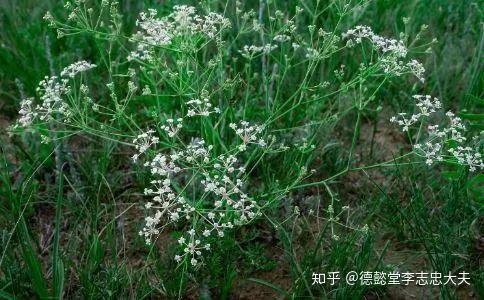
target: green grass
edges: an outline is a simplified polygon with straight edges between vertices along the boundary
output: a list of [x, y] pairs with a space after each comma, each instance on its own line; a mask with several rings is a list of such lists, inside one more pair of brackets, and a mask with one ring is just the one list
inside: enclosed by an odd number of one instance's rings
[[[476, 299], [484, 297], [483, 241], [484, 227], [481, 169], [473, 173], [455, 163], [444, 163], [428, 167], [422, 160], [408, 157], [411, 140], [389, 121], [391, 115], [415, 108], [409, 101], [412, 94], [432, 94], [442, 101], [443, 109], [457, 111], [469, 127], [469, 136], [477, 136], [477, 151], [482, 152], [482, 112], [484, 101], [482, 54], [483, 43], [482, 10], [479, 1], [419, 0], [398, 1], [373, 0], [346, 15], [339, 15], [345, 1], [301, 1], [299, 6], [306, 10], [296, 20], [300, 32], [312, 24], [336, 36], [357, 25], [369, 25], [379, 35], [397, 38], [405, 32], [409, 43], [419, 37], [408, 54], [422, 62], [427, 70], [424, 85], [409, 76], [398, 78], [359, 70], [360, 63], [374, 59], [375, 52], [360, 46], [331, 55], [334, 41], [320, 42], [330, 54], [316, 64], [299, 55], [295, 64], [288, 64], [283, 55], [290, 53], [290, 47], [247, 63], [237, 51], [245, 45], [261, 43], [259, 34], [241, 32], [246, 29], [235, 12], [235, 1], [120, 1], [118, 8], [122, 25], [112, 40], [107, 26], [60, 39], [42, 18], [47, 11], [63, 22], [69, 16], [61, 1], [37, 1], [25, 0], [0, 3], [0, 133], [1, 149], [0, 186], [0, 299], [64, 298], [121, 299], [167, 298], [233, 299], [298, 298], [337, 299], [409, 298]], [[245, 155], [251, 192], [260, 196], [264, 210], [256, 220], [210, 241], [213, 246], [202, 267], [194, 270], [187, 261], [177, 264], [173, 259], [178, 250], [176, 240], [193, 224], [187, 221], [168, 227], [151, 246], [137, 233], [144, 227], [146, 197], [142, 194], [152, 178], [142, 165], [131, 162], [133, 136], [150, 126], [159, 127], [167, 117], [177, 117], [181, 101], [201, 95], [206, 91], [223, 110], [219, 116], [186, 123], [185, 142], [197, 134], [213, 145], [215, 153], [223, 153], [238, 140], [227, 124], [244, 119], [266, 124], [277, 140], [268, 150], [256, 150]], [[137, 79], [140, 91], [146, 83], [156, 90], [156, 96], [128, 96], [128, 69], [136, 65], [125, 60], [134, 45], [126, 40], [136, 29], [135, 23], [140, 11], [155, 7], [161, 16], [170, 13], [174, 4], [192, 4], [200, 11], [223, 12], [233, 22], [221, 47], [211, 44], [192, 55], [174, 51], [163, 55], [154, 75], [140, 70]], [[68, 64], [83, 58], [99, 65], [74, 83], [77, 93], [81, 81], [89, 86], [91, 97], [109, 114], [92, 114], [92, 105], [77, 94], [69, 100], [76, 109], [73, 126], [38, 124], [31, 130], [6, 130], [17, 118], [22, 98], [35, 96], [38, 83], [47, 75], [57, 74]], [[312, 286], [312, 272], [391, 271], [470, 273], [471, 286], [404, 287], [349, 285], [342, 281], [335, 285]], [[295, 1], [262, 1], [263, 13], [259, 20], [267, 24], [277, 9], [292, 17], [296, 11]], [[243, 1], [245, 10], [259, 14], [260, 1]], [[162, 73], [165, 69], [179, 72], [174, 78]], [[102, 1], [87, 1], [98, 10]], [[345, 65], [342, 77], [333, 73]], [[54, 141], [41, 143], [41, 134]], [[113, 91], [106, 87], [107, 82], [115, 82]], [[174, 146], [165, 138], [163, 148]], [[316, 171], [303, 174], [301, 167]], [[299, 36], [311, 39], [307, 30]], [[279, 144], [290, 146], [284, 152]]]

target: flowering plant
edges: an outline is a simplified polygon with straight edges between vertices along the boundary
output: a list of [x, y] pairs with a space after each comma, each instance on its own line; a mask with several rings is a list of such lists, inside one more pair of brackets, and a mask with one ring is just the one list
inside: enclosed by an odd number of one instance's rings
[[[143, 221], [136, 223], [137, 233], [152, 250], [163, 230], [173, 230], [176, 250], [171, 260], [186, 270], [202, 269], [220, 241], [244, 227], [262, 221], [281, 229], [268, 215], [281, 207], [298, 191], [322, 186], [331, 199], [326, 211], [332, 241], [340, 241], [337, 228], [346, 228], [366, 236], [370, 227], [342, 224], [339, 219], [350, 210], [349, 205], [337, 209], [338, 195], [333, 191], [337, 180], [350, 173], [381, 167], [396, 166], [404, 161], [417, 164], [451, 163], [475, 173], [484, 167], [479, 136], [471, 136], [463, 119], [449, 109], [445, 115], [446, 121], [440, 120], [444, 104], [432, 95], [417, 94], [404, 97], [409, 110], [398, 113], [388, 121], [401, 127], [412, 147], [409, 151], [390, 160], [361, 166], [357, 152], [360, 131], [365, 118], [382, 110], [381, 90], [391, 82], [411, 82], [416, 90], [425, 90], [426, 72], [414, 49], [432, 45], [420, 42], [420, 32], [412, 39], [404, 33], [397, 40], [378, 34], [368, 26], [344, 27], [342, 21], [366, 5], [366, 1], [348, 1], [355, 5], [336, 3], [338, 25], [329, 32], [316, 26], [316, 16], [309, 26], [300, 26], [305, 11], [298, 6], [290, 16], [277, 9], [267, 17], [252, 10], [244, 13], [242, 2], [235, 3], [236, 15], [230, 19], [226, 14], [186, 5], [175, 5], [167, 13], [156, 7], [142, 11], [134, 24], [125, 24], [116, 1], [103, 0], [94, 10], [81, 0], [63, 6], [68, 12], [66, 21], [47, 12], [44, 18], [61, 38], [86, 37], [102, 45], [98, 55], [84, 57], [40, 81], [34, 97], [25, 97], [21, 100], [18, 121], [11, 131], [19, 133], [30, 131], [40, 133], [43, 142], [53, 144], [56, 150], [74, 136], [83, 136], [108, 141], [124, 151], [120, 155], [132, 173], [141, 178], [133, 188], [141, 198]], [[336, 127], [349, 119], [353, 128], [351, 140], [337, 142], [346, 145], [330, 167], [318, 163], [339, 136]], [[346, 55], [356, 67], [353, 73], [338, 60]], [[291, 209], [291, 217], [301, 215], [297, 206]], [[131, 33], [124, 33], [129, 26], [135, 26]], [[97, 74], [103, 80], [95, 80], [93, 74]], [[298, 268], [301, 278], [305, 271]]]

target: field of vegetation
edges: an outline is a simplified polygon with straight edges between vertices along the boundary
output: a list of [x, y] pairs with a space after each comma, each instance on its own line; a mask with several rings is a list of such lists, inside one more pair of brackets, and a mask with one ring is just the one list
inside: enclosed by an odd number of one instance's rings
[[0, 299], [484, 299], [484, 182], [482, 153], [484, 148], [483, 3], [477, 0], [250, 0], [246, 1], [224, 0], [0, 0]]

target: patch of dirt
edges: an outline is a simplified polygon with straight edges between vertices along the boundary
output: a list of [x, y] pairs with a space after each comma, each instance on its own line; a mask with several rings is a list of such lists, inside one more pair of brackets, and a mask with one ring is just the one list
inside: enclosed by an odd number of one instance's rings
[[[264, 282], [266, 282], [279, 288], [284, 291], [290, 290], [292, 286], [292, 280], [287, 268], [288, 264], [285, 257], [279, 253], [284, 251], [273, 245], [268, 245], [266, 248], [266, 255], [278, 263], [272, 271], [258, 271], [252, 274], [250, 278], [258, 279]], [[245, 280], [243, 281], [236, 282], [231, 294], [231, 299], [245, 300], [262, 299], [284, 299], [283, 295], [274, 289], [261, 283], [259, 283], [252, 281]]]
[[395, 130], [392, 125], [388, 120], [388, 118], [383, 118], [378, 121], [375, 129], [373, 123], [363, 122], [360, 129], [360, 138], [358, 146], [358, 149], [367, 149], [367, 152], [358, 151], [361, 157], [359, 158], [366, 160], [370, 159], [376, 161], [388, 161], [399, 155], [399, 149], [406, 144], [404, 136], [401, 132]]

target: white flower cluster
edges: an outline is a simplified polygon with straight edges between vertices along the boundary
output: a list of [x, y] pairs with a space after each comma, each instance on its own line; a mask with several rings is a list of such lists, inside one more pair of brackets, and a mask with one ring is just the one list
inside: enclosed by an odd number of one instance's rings
[[406, 65], [410, 72], [414, 74], [421, 82], [425, 82], [424, 73], [425, 73], [425, 69], [422, 64], [418, 61], [414, 59], [411, 59]]
[[38, 114], [36, 110], [34, 109], [33, 98], [29, 98], [21, 101], [20, 106], [21, 104], [21, 107], [19, 111], [19, 116], [20, 116], [18, 121], [22, 127], [26, 128], [30, 126], [35, 118], [36, 118]]
[[159, 142], [159, 138], [153, 135], [156, 132], [152, 129], [150, 129], [145, 132], [140, 134], [132, 141], [135, 146], [135, 147], [138, 152], [132, 156], [133, 161], [137, 161], [140, 156], [141, 155], [145, 153], [151, 146], [156, 146]]
[[201, 245], [201, 240], [196, 237], [196, 233], [194, 229], [190, 229], [192, 230], [187, 231], [188, 235], [188, 240], [183, 236], [178, 239], [178, 242], [183, 249], [184, 253], [180, 256], [179, 254], [175, 255], [175, 261], [180, 262], [186, 257], [190, 256], [190, 263], [192, 266], [196, 266], [200, 263], [200, 258], [199, 258], [202, 254], [201, 250], [209, 251], [211, 246], [208, 242]]
[[[201, 261], [202, 251], [210, 250], [210, 238], [216, 236], [223, 237], [226, 230], [245, 224], [260, 215], [255, 201], [243, 192], [245, 182], [243, 178], [245, 167], [240, 165], [236, 153], [215, 156], [212, 145], [207, 146], [203, 140], [194, 140], [183, 149], [173, 150], [167, 154], [161, 152], [155, 155], [153, 159], [146, 161], [145, 166], [149, 168], [154, 179], [151, 181], [152, 187], [145, 189], [144, 194], [151, 197], [151, 201], [146, 204], [146, 208], [155, 211], [152, 215], [145, 218], [145, 227], [138, 233], [144, 237], [147, 243], [151, 243], [160, 230], [172, 223], [178, 222], [182, 220], [194, 220], [197, 226], [188, 230], [178, 241], [183, 251], [174, 257], [177, 262], [187, 259], [193, 266], [197, 266]], [[143, 139], [144, 150], [152, 144], [153, 131], [138, 135]], [[260, 132], [257, 128], [250, 131]]]
[[167, 119], [166, 124], [167, 125], [162, 126], [162, 129], [167, 133], [169, 137], [173, 137], [176, 136], [176, 135], [183, 126], [182, 124], [183, 120], [182, 118], [177, 118], [176, 120], [169, 118], [171, 119]]
[[[34, 105], [34, 99], [32, 98], [21, 100], [19, 114], [20, 116], [18, 122], [20, 126], [25, 128], [31, 125], [37, 117], [42, 121], [48, 122], [58, 118], [69, 118], [71, 111], [68, 104], [63, 99], [64, 96], [71, 92], [71, 88], [68, 84], [68, 79], [55, 76], [46, 76], [39, 84], [36, 90], [39, 95], [40, 101], [40, 105]], [[85, 61], [79, 61], [63, 69], [61, 73], [61, 77], [68, 77], [72, 78], [77, 74], [88, 70], [96, 66]]]
[[318, 60], [321, 56], [320, 52], [316, 49], [309, 47], [307, 47], [306, 50], [306, 58], [308, 58], [310, 60]]
[[423, 144], [416, 144], [415, 143], [414, 148], [420, 151], [426, 158], [426, 163], [427, 165], [431, 165], [436, 161], [443, 161], [443, 158], [441, 150], [442, 150], [442, 144], [438, 143], [427, 142]]
[[414, 95], [413, 97], [416, 101], [416, 106], [419, 108], [420, 112], [418, 115], [418, 118], [420, 115], [425, 116], [430, 116], [430, 113], [434, 113], [435, 112], [441, 108], [441, 103], [438, 98], [433, 97], [429, 95]]
[[97, 66], [86, 61], [79, 61], [75, 63], [74, 63], [63, 69], [62, 73], [61, 71], [61, 76], [64, 77], [68, 77], [73, 78], [79, 73], [84, 72], [91, 69], [96, 67]]
[[407, 55], [408, 50], [403, 41], [384, 37], [375, 34], [371, 28], [367, 26], [358, 25], [354, 28], [349, 30], [341, 36], [348, 40], [347, 45], [348, 47], [352, 47], [353, 45], [362, 43], [364, 39], [369, 40], [375, 49], [383, 53], [385, 55], [379, 59], [385, 73], [393, 74], [399, 76], [405, 73], [413, 73], [422, 83], [425, 80], [424, 75], [425, 69], [421, 63], [414, 59], [410, 61], [406, 62], [403, 60]]
[[203, 35], [210, 39], [214, 39], [220, 33], [224, 30], [231, 27], [230, 21], [221, 15], [212, 12], [205, 16], [197, 15], [194, 7], [183, 5], [176, 5], [172, 13], [165, 17], [159, 18], [155, 9], [149, 9], [147, 13], [141, 12], [139, 18], [136, 23], [140, 30], [132, 36], [131, 40], [137, 43], [137, 49], [128, 56], [128, 60], [138, 59], [141, 60], [152, 60], [155, 48], [170, 45], [178, 37], [184, 36]]
[[367, 26], [358, 25], [354, 28], [349, 30], [341, 36], [344, 38], [354, 42], [360, 44], [365, 38], [370, 40], [375, 47], [384, 53], [391, 53], [398, 57], [404, 58], [407, 54], [407, 49], [402, 41], [397, 40], [383, 37], [375, 34], [371, 28]]
[[200, 22], [199, 23], [199, 31], [204, 34], [208, 37], [212, 39], [216, 37], [216, 35], [224, 29], [232, 27], [231, 26], [231, 22], [226, 18], [219, 14], [212, 12], [211, 12]]
[[36, 106], [36, 109], [35, 109], [40, 120], [45, 121], [50, 121], [54, 119], [54, 114], [59, 114], [68, 117], [70, 114], [69, 106], [67, 104], [62, 98], [65, 95], [70, 92], [70, 88], [67, 83], [67, 79], [60, 79], [56, 76], [52, 76], [50, 77], [46, 76], [45, 79], [40, 82], [37, 91], [40, 96], [41, 104]]
[[188, 108], [187, 117], [202, 116], [208, 116], [212, 113], [219, 113], [221, 112], [219, 108], [217, 107], [212, 110], [212, 105], [207, 97], [202, 100], [198, 99], [193, 99], [186, 102], [188, 106]]
[[400, 113], [396, 116], [393, 116], [390, 120], [390, 122], [395, 123], [401, 126], [402, 126], [402, 130], [403, 132], [407, 132], [409, 129], [409, 127], [418, 122], [419, 119], [417, 114], [413, 114], [410, 118], [407, 118], [407, 113]]
[[247, 59], [252, 59], [258, 55], [261, 54], [268, 54], [274, 50], [278, 48], [278, 46], [269, 43], [263, 46], [250, 45], [246, 45], [241, 49], [243, 50], [238, 50], [238, 51], [242, 56], [243, 57]]
[[[480, 153], [468, 146], [461, 146], [467, 140], [464, 134], [466, 128], [461, 119], [449, 110], [446, 114], [449, 120], [449, 126], [441, 128], [438, 124], [428, 126], [428, 140], [421, 144], [418, 143], [413, 146], [416, 152], [423, 155], [426, 159], [427, 165], [431, 165], [435, 162], [443, 161], [446, 153], [454, 157], [459, 164], [468, 166], [470, 171], [475, 171], [479, 168], [483, 169], [484, 165]], [[416, 101], [416, 106], [420, 111], [411, 115], [408, 119], [405, 113], [400, 113], [390, 119], [391, 122], [396, 123], [401, 126], [403, 131], [408, 131], [410, 126], [420, 121], [424, 122], [424, 117], [428, 117], [432, 114], [437, 112], [441, 107], [440, 101], [436, 98], [429, 95], [414, 95], [413, 97]], [[450, 140], [460, 144], [455, 147], [448, 147]]]
[[481, 154], [479, 152], [475, 152], [471, 147], [467, 147], [457, 146], [458, 147], [449, 149], [449, 151], [457, 160], [460, 164], [469, 166], [469, 170], [472, 172], [476, 171], [478, 168], [480, 169], [484, 168], [484, 164], [483, 163]]
[[441, 103], [438, 99], [433, 97], [429, 95], [414, 95], [413, 97], [416, 102], [416, 107], [421, 111], [413, 114], [407, 119], [407, 113], [399, 113], [398, 115], [391, 118], [390, 121], [399, 125], [402, 126], [402, 130], [405, 132], [408, 131], [409, 127], [416, 123], [423, 117], [428, 117], [432, 113], [436, 112], [437, 110], [441, 108]]
[[273, 40], [276, 42], [283, 43], [283, 42], [287, 42], [291, 40], [291, 37], [285, 34], [279, 34], [275, 36], [274, 36]]
[[238, 125], [234, 123], [229, 124], [229, 127], [233, 129], [237, 135], [241, 138], [243, 143], [239, 147], [239, 151], [245, 151], [248, 144], [255, 144], [264, 147], [267, 145], [263, 138], [258, 137], [263, 132], [263, 127], [259, 125], [251, 125], [246, 121], [241, 121]]

